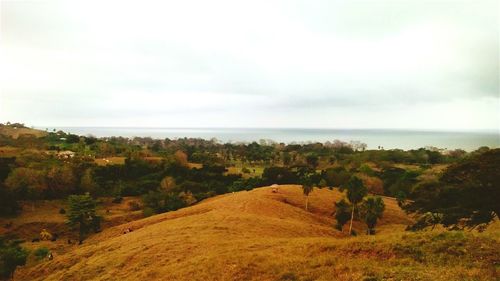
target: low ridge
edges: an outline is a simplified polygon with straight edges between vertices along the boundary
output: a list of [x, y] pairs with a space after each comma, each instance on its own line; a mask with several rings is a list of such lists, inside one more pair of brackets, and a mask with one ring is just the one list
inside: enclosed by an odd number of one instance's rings
[[[43, 263], [31, 268], [21, 269], [16, 273], [16, 279], [23, 280], [29, 276], [31, 280], [117, 280], [126, 278], [130, 280], [150, 279], [173, 280], [274, 280], [280, 272], [279, 266], [283, 265], [294, 266], [293, 257], [300, 259], [312, 242], [318, 243], [318, 240], [329, 241], [335, 240], [342, 241], [345, 235], [333, 228], [334, 221], [331, 215], [333, 211], [333, 203], [343, 195], [337, 191], [326, 189], [316, 189], [310, 195], [310, 211], [304, 211], [304, 197], [300, 186], [279, 186], [278, 192], [274, 193], [271, 187], [258, 188], [253, 190], [227, 194], [208, 199], [194, 206], [109, 228], [89, 239], [81, 246], [75, 246], [73, 250], [60, 256], [56, 254], [54, 260]], [[387, 224], [404, 224], [410, 222], [393, 199], [386, 198], [387, 211], [380, 225], [381, 230]], [[124, 234], [123, 229], [132, 228], [132, 232]], [[355, 225], [361, 231], [362, 225]], [[279, 267], [275, 270], [268, 267]]]

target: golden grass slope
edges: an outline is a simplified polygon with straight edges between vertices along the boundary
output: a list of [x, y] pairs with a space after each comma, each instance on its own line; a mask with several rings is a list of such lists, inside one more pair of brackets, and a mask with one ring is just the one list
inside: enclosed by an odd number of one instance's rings
[[[272, 193], [269, 187], [259, 188], [251, 191], [228, 194], [206, 200], [194, 206], [132, 222], [108, 229], [89, 239], [82, 245], [63, 255], [56, 255], [53, 260], [18, 270], [15, 275], [15, 280], [243, 280], [464, 280], [490, 280], [497, 272], [494, 264], [497, 258], [498, 240], [479, 237], [476, 244], [472, 245], [468, 236], [445, 236], [433, 241], [443, 233], [407, 234], [400, 230], [410, 221], [391, 198], [386, 198], [387, 211], [380, 225], [378, 235], [350, 238], [332, 228], [333, 202], [341, 198], [342, 194], [326, 189], [315, 189], [310, 195], [310, 213], [304, 210], [304, 199], [300, 186], [279, 186], [279, 193]], [[463, 262], [458, 263], [442, 249], [422, 257], [420, 251], [432, 251], [422, 247], [433, 246], [440, 247], [449, 242], [462, 245], [482, 247], [483, 261], [472, 263], [477, 256], [462, 258]], [[131, 227], [134, 231], [123, 235], [123, 229]], [[355, 224], [358, 231], [363, 232], [362, 224]], [[458, 254], [465, 250], [460, 248]]]
[[9, 126], [0, 126], [0, 134], [3, 135], [8, 136], [14, 139], [18, 139], [19, 137], [24, 135], [27, 136], [42, 137], [47, 135], [48, 133], [44, 131], [30, 128], [20, 128]]

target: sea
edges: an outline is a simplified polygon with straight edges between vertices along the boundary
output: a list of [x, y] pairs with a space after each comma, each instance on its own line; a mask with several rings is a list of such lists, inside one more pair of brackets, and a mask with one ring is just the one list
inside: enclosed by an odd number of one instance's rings
[[288, 128], [284, 129], [274, 128], [149, 128], [119, 127], [58, 127], [54, 129], [79, 135], [101, 137], [121, 136], [131, 138], [136, 137], [150, 137], [156, 139], [175, 139], [187, 137], [191, 138], [216, 139], [221, 142], [226, 143], [250, 142], [264, 140], [270, 140], [289, 144], [294, 143], [322, 142], [338, 140], [346, 142], [357, 141], [367, 144], [367, 149], [377, 149], [381, 148], [388, 149], [416, 149], [424, 147], [434, 147], [447, 150], [460, 149], [471, 151], [483, 146], [494, 148], [500, 148], [500, 131], [449, 132], [437, 131], [382, 129], [294, 129]]

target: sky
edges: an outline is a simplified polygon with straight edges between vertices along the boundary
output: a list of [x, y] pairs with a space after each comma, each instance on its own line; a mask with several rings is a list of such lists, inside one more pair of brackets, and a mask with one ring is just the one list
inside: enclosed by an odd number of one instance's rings
[[36, 126], [211, 127], [306, 128], [383, 128], [468, 131], [481, 130], [499, 131], [500, 126], [499, 57], [499, 1], [475, 0], [459, 1], [425, 0], [359, 1], [141, 1], [0, 1], [0, 122], [21, 122]]

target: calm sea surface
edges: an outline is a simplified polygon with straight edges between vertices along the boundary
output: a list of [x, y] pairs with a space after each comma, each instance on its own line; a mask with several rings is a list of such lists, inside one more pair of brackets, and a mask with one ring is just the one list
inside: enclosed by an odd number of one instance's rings
[[367, 144], [369, 149], [374, 149], [381, 145], [386, 149], [398, 148], [403, 149], [414, 149], [427, 146], [432, 146], [447, 149], [454, 149], [459, 148], [470, 151], [482, 146], [488, 146], [492, 148], [500, 147], [500, 132], [446, 132], [424, 131], [392, 130], [342, 129], [263, 129], [205, 128], [201, 129], [191, 128], [135, 128], [113, 127], [60, 127], [55, 129], [80, 135], [93, 135], [99, 137], [121, 136], [126, 137], [140, 136], [138, 137], [167, 138], [172, 139], [186, 137], [192, 137], [208, 139], [215, 138], [223, 142], [245, 142], [258, 141], [263, 138], [285, 143], [317, 141], [321, 142], [332, 141], [337, 139], [343, 141], [360, 141]]

